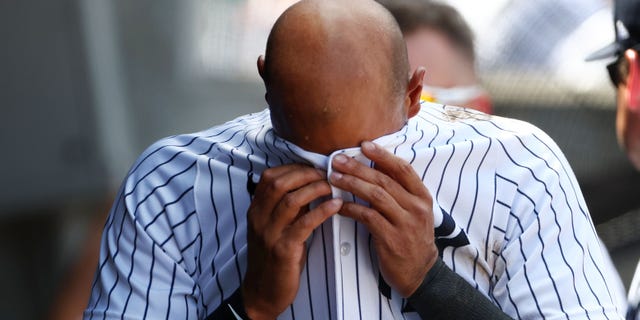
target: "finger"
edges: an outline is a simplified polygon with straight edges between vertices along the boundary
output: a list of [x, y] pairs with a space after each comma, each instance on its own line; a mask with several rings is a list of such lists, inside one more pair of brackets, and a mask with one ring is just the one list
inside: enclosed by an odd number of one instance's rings
[[350, 192], [369, 203], [372, 207], [381, 213], [387, 220], [393, 224], [395, 224], [403, 218], [405, 211], [398, 203], [395, 198], [390, 195], [385, 188], [379, 185], [373, 184], [354, 176], [334, 171], [330, 176], [330, 180], [333, 185], [337, 187]]
[[271, 212], [286, 193], [297, 189], [304, 185], [314, 182], [327, 179], [319, 171], [309, 166], [298, 164], [292, 164], [268, 169], [263, 172], [256, 188], [254, 200], [255, 205], [259, 207], [261, 211]]
[[293, 222], [304, 207], [308, 206], [312, 201], [321, 197], [331, 194], [331, 188], [327, 181], [322, 180], [313, 182], [294, 191], [286, 194], [277, 205], [271, 218], [271, 223], [274, 231], [278, 233], [287, 226], [293, 223]]
[[375, 162], [375, 168], [388, 175], [396, 181], [412, 194], [420, 196], [426, 196], [431, 197], [423, 182], [409, 163], [381, 147], [371, 142], [366, 141], [362, 143], [361, 150], [366, 157]]
[[339, 214], [353, 219], [365, 225], [371, 234], [375, 237], [382, 238], [385, 234], [389, 234], [388, 230], [391, 230], [392, 226], [386, 218], [382, 216], [379, 212], [371, 208], [355, 203], [348, 202], [343, 204]]
[[380, 186], [386, 189], [389, 194], [400, 203], [407, 203], [413, 201], [405, 188], [395, 181], [389, 176], [378, 170], [365, 165], [353, 158], [342, 155], [338, 155], [334, 157], [332, 164], [333, 168], [341, 173], [357, 177], [372, 184]]
[[301, 164], [289, 164], [281, 166], [270, 168], [264, 171], [261, 176], [256, 187], [256, 193], [268, 193], [269, 189], [279, 189], [289, 191], [297, 188], [314, 180], [320, 180], [325, 179], [325, 175], [321, 174], [320, 171], [309, 166]]
[[311, 210], [306, 214], [301, 216], [283, 233], [283, 237], [291, 241], [299, 243], [305, 241], [311, 234], [314, 230], [330, 217], [334, 215], [339, 211], [343, 204], [343, 199], [335, 198], [324, 202], [317, 207]]

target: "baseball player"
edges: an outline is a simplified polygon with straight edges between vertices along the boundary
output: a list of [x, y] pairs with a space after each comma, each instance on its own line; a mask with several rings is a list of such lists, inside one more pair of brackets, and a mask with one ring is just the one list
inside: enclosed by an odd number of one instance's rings
[[610, 78], [617, 90], [617, 112], [616, 127], [618, 139], [621, 145], [625, 150], [630, 160], [635, 167], [640, 169], [640, 60], [638, 56], [640, 50], [640, 0], [616, 0], [614, 10], [615, 42], [591, 54], [586, 60], [589, 61], [606, 58], [615, 57], [614, 61], [607, 66]]
[[99, 266], [85, 318], [346, 319], [505, 318], [622, 319], [609, 289], [599, 243], [575, 177], [560, 150], [546, 134], [526, 123], [420, 101], [424, 69], [419, 68], [407, 79], [409, 69], [402, 35], [392, 16], [374, 1], [334, 1], [304, 0], [288, 9], [277, 21], [268, 39], [266, 54], [257, 64], [266, 87], [267, 111], [241, 117], [205, 131], [163, 139], [147, 149], [130, 170], [104, 228]]
[[[636, 168], [640, 169], [640, 37], [640, 0], [616, 0], [614, 6], [614, 17], [615, 41], [611, 44], [595, 52], [588, 57], [586, 61], [615, 57], [614, 61], [607, 66], [610, 78], [617, 91], [617, 107], [616, 128], [618, 140], [620, 144], [626, 152], [630, 161]], [[626, 319], [640, 319], [640, 261], [630, 286], [628, 297], [630, 308]]]

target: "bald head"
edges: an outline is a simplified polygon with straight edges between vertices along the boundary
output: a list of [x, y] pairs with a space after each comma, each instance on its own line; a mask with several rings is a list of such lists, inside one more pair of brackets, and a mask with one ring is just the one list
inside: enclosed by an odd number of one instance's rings
[[321, 153], [328, 153], [334, 150], [358, 145], [361, 141], [373, 139], [400, 129], [407, 119], [406, 95], [409, 81], [406, 48], [402, 35], [394, 19], [389, 12], [374, 1], [303, 0], [289, 8], [276, 22], [269, 37], [264, 64], [259, 67], [267, 89], [267, 98], [271, 111], [274, 128], [279, 135], [309, 150]]

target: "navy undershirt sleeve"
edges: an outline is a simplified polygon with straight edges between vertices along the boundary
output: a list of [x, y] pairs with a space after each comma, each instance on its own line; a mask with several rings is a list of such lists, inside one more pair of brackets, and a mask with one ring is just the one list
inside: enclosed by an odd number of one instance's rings
[[408, 302], [421, 317], [423, 319], [511, 319], [486, 297], [467, 282], [460, 276], [447, 267], [439, 257], [435, 264], [428, 273], [420, 287], [408, 298]]

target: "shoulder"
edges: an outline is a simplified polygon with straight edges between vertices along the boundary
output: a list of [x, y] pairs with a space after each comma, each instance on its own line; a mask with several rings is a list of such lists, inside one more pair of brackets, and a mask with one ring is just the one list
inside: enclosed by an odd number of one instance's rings
[[576, 183], [574, 174], [562, 151], [549, 135], [531, 123], [515, 119], [489, 115], [474, 110], [436, 104], [424, 103], [417, 118], [423, 127], [432, 127], [437, 133], [433, 141], [438, 145], [465, 144], [472, 144], [487, 151], [487, 164], [497, 175], [517, 184], [527, 181], [553, 181], [562, 180], [573, 185]]
[[176, 198], [193, 188], [195, 178], [197, 163], [200, 159], [214, 158], [228, 150], [227, 146], [234, 144], [236, 140], [247, 140], [247, 132], [265, 131], [271, 128], [269, 112], [266, 110], [259, 113], [245, 115], [220, 125], [198, 132], [173, 136], [161, 139], [149, 146], [139, 157], [130, 170], [125, 180], [124, 193], [128, 206], [140, 206], [142, 202], [150, 202], [146, 199], [155, 196], [162, 200], [160, 204], [180, 200]]
[[515, 119], [486, 114], [479, 111], [467, 108], [439, 104], [427, 102], [423, 102], [421, 109], [416, 117], [416, 121], [421, 122], [421, 126], [432, 126], [438, 128], [439, 131], [448, 131], [455, 132], [456, 139], [470, 140], [475, 138], [504, 139], [510, 139], [516, 136], [534, 135], [543, 136], [547, 136], [544, 132], [535, 126], [527, 122]]
[[141, 154], [132, 167], [128, 174], [128, 180], [140, 180], [150, 172], [158, 169], [168, 171], [176, 166], [193, 161], [199, 156], [215, 157], [219, 151], [220, 147], [232, 143], [236, 139], [245, 137], [247, 133], [261, 129], [265, 131], [271, 128], [268, 109], [259, 113], [245, 115], [225, 123], [199, 132], [177, 135], [160, 139], [151, 145]]
[[129, 176], [135, 176], [140, 174], [139, 167], [153, 167], [176, 156], [178, 154], [188, 157], [193, 157], [199, 155], [207, 155], [216, 151], [213, 147], [230, 143], [237, 137], [243, 137], [247, 132], [256, 131], [259, 129], [267, 130], [271, 128], [270, 115], [268, 109], [261, 112], [241, 116], [225, 123], [199, 132], [177, 135], [164, 138], [157, 141], [148, 147], [139, 157], [129, 172]]
[[450, 137], [445, 141], [449, 144], [464, 141], [482, 141], [491, 140], [494, 146], [504, 151], [519, 149], [526, 151], [528, 147], [535, 146], [539, 155], [547, 154], [553, 157], [563, 157], [559, 148], [549, 135], [534, 125], [525, 121], [486, 114], [472, 109], [424, 102], [416, 120], [419, 126], [436, 128], [438, 135]]

